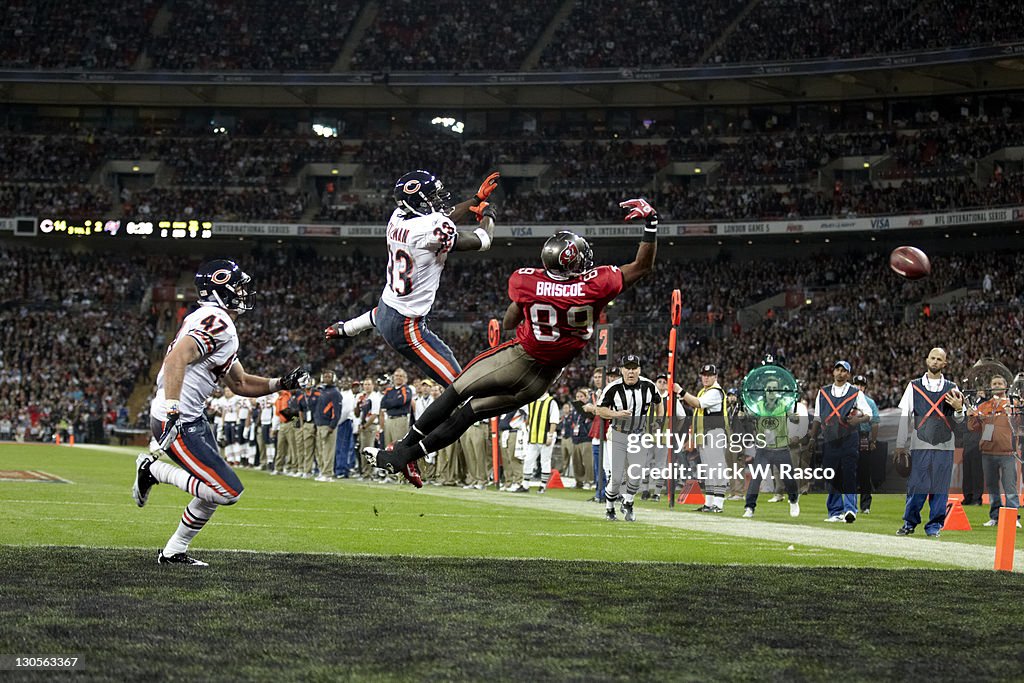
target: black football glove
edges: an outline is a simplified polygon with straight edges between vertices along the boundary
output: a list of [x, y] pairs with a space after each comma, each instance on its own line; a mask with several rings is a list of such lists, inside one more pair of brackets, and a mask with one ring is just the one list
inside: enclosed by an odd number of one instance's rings
[[179, 434], [180, 410], [178, 401], [167, 401], [166, 419], [163, 423], [163, 429], [158, 440], [160, 449], [169, 454], [171, 445], [177, 438]]
[[294, 369], [286, 375], [280, 378], [279, 383], [279, 388], [291, 391], [301, 388], [305, 389], [313, 386], [313, 382], [312, 378], [305, 369], [300, 366]]

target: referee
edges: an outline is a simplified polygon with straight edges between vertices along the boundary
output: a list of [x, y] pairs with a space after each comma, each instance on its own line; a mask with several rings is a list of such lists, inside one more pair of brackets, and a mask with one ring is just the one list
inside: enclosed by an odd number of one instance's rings
[[619, 498], [619, 488], [625, 479], [626, 485], [622, 498], [621, 510], [626, 521], [635, 521], [633, 506], [634, 498], [639, 489], [641, 474], [640, 469], [653, 458], [653, 448], [643, 448], [639, 437], [649, 432], [652, 405], [657, 407], [653, 414], [660, 425], [664, 415], [664, 406], [655, 383], [640, 375], [640, 358], [635, 355], [626, 355], [620, 359], [621, 378], [607, 385], [598, 406], [594, 408], [594, 415], [611, 421], [607, 446], [610, 451], [610, 471], [605, 495], [607, 520], [616, 521], [614, 505]]

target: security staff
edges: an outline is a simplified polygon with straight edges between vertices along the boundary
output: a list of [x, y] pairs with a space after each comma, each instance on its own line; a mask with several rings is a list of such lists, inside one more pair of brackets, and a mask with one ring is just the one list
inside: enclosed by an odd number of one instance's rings
[[619, 488], [624, 480], [626, 485], [622, 497], [621, 511], [626, 521], [635, 521], [634, 498], [639, 489], [643, 465], [654, 457], [653, 447], [645, 448], [642, 437], [648, 433], [653, 406], [655, 419], [660, 422], [664, 415], [664, 404], [654, 382], [640, 375], [641, 362], [639, 356], [630, 354], [623, 357], [620, 362], [621, 378], [606, 385], [600, 404], [593, 410], [596, 416], [610, 420], [609, 438], [606, 447], [610, 449], [610, 474], [605, 492], [607, 521], [616, 521], [614, 505], [619, 498]]
[[847, 360], [838, 360], [833, 366], [833, 384], [822, 387], [819, 391], [810, 435], [812, 443], [820, 431], [823, 435], [822, 450], [822, 467], [833, 471], [834, 475], [829, 481], [829, 493], [826, 501], [828, 516], [824, 521], [853, 523], [856, 519], [857, 501], [857, 468], [859, 456], [859, 425], [871, 419], [871, 410], [861, 391], [850, 383], [851, 365]]

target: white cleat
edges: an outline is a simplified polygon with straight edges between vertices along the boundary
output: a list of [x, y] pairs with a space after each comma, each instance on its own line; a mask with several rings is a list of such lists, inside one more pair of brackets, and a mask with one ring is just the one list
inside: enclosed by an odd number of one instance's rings
[[794, 518], [799, 517], [800, 513], [800, 509], [799, 502], [790, 503], [790, 516]]

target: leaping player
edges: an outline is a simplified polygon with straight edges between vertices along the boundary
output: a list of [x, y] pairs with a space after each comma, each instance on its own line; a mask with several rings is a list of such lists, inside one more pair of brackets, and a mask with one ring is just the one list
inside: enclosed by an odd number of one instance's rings
[[[374, 327], [391, 347], [419, 367], [427, 375], [447, 388], [461, 371], [461, 366], [448, 346], [427, 327], [426, 320], [436, 296], [446, 260], [450, 251], [487, 251], [491, 246], [496, 212], [487, 200], [497, 186], [498, 172], [491, 173], [484, 181], [473, 198], [450, 208], [450, 195], [439, 178], [427, 171], [417, 170], [402, 176], [396, 183], [393, 194], [397, 206], [390, 218], [387, 228], [388, 260], [386, 283], [377, 306], [352, 320], [335, 322], [324, 331], [327, 340], [354, 336]], [[479, 225], [474, 231], [456, 229], [455, 223], [475, 215]]]
[[369, 447], [362, 451], [370, 465], [392, 473], [403, 472], [417, 488], [423, 483], [410, 475], [409, 464], [456, 441], [473, 423], [514, 410], [540, 397], [568, 364], [586, 347], [594, 332], [594, 324], [607, 304], [624, 290], [652, 271], [656, 256], [658, 215], [645, 199], [630, 199], [619, 204], [628, 211], [626, 221], [644, 217], [646, 224], [634, 261], [619, 268], [612, 266], [592, 267], [592, 249], [585, 239], [569, 231], [560, 231], [546, 241], [542, 251], [543, 268], [521, 268], [511, 275], [507, 290], [512, 301], [504, 314], [504, 329], [516, 328], [516, 338], [478, 355], [420, 417], [405, 438], [388, 451]]

